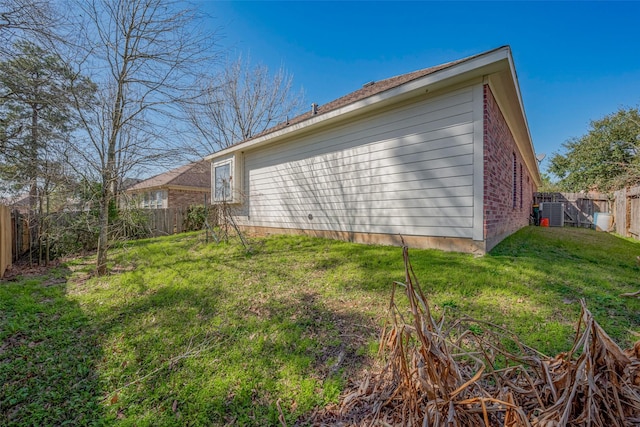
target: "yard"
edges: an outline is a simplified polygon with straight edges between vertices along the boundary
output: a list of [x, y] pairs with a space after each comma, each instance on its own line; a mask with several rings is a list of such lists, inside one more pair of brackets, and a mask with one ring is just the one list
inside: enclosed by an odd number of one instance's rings
[[[239, 243], [206, 244], [202, 234], [195, 233], [127, 243], [113, 251], [110, 277], [91, 278], [92, 258], [71, 259], [46, 272], [25, 274], [0, 283], [0, 425], [278, 425], [282, 416], [288, 425], [303, 423], [316, 409], [338, 401], [342, 389], [366, 370], [376, 368], [377, 339], [388, 306], [392, 281], [404, 280], [402, 253], [398, 247], [367, 246], [307, 237], [276, 236], [251, 240], [252, 252], [247, 254]], [[624, 349], [635, 341], [640, 330], [640, 300], [618, 295], [640, 289], [640, 243], [585, 229], [527, 227], [507, 239], [485, 257], [428, 250], [410, 250], [412, 265], [437, 315], [458, 316], [464, 314], [498, 324], [516, 333], [523, 342], [550, 356], [571, 347], [582, 298], [599, 323]]]

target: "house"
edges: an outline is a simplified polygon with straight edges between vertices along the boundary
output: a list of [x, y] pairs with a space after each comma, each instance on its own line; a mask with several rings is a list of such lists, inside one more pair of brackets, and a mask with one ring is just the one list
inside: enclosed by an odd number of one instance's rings
[[208, 156], [212, 170], [212, 203], [225, 203], [234, 208], [236, 222], [246, 230], [258, 233], [302, 233], [365, 243], [400, 244], [400, 235], [409, 246], [478, 253], [485, 253], [507, 236], [529, 223], [533, 194], [541, 182], [510, 48], [505, 46], [470, 57], [367, 84], [358, 90], [325, 105], [313, 104], [310, 111], [242, 142]]
[[[24, 193], [13, 197], [7, 197], [0, 199], [0, 203], [10, 207], [12, 211], [17, 211], [20, 213], [25, 215], [29, 213], [30, 208], [32, 199], [30, 193]], [[37, 203], [37, 197], [36, 200], [36, 205]]]
[[201, 205], [205, 203], [205, 198], [210, 194], [211, 170], [209, 161], [200, 161], [185, 165], [136, 183], [127, 188], [123, 192], [129, 203], [133, 203], [136, 207], [152, 209], [187, 207], [194, 205]]

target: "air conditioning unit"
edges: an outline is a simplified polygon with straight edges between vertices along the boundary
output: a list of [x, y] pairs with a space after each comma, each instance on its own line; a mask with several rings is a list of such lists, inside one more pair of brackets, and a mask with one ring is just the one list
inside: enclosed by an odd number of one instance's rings
[[560, 202], [544, 202], [540, 204], [541, 218], [549, 218], [549, 226], [554, 227], [564, 227], [564, 203]]

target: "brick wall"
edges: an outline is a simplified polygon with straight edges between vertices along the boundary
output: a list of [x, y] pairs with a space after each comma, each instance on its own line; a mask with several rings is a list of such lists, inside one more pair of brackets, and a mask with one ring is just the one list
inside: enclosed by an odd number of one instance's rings
[[170, 189], [168, 192], [168, 207], [171, 208], [184, 207], [188, 207], [192, 205], [204, 205], [204, 196], [206, 193], [208, 203], [210, 199], [210, 193], [208, 192], [187, 191], [183, 190]]
[[508, 235], [529, 224], [529, 219], [535, 185], [518, 149], [513, 136], [488, 85], [484, 85], [484, 231], [487, 252]]

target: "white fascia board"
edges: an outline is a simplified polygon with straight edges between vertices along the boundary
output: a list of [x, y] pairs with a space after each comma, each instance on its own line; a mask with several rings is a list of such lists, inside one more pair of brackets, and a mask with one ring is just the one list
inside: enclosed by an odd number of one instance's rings
[[439, 89], [450, 84], [458, 83], [458, 79], [465, 80], [499, 71], [505, 67], [505, 59], [511, 67], [512, 65], [510, 52], [508, 47], [503, 47], [480, 56], [433, 73], [337, 109], [317, 116], [255, 139], [225, 149], [205, 157], [205, 160], [211, 160], [236, 152], [260, 146], [307, 129], [368, 108], [374, 106], [380, 106], [397, 98], [404, 96], [410, 97], [414, 91], [416, 96], [426, 87], [444, 83]]
[[[522, 115], [523, 122], [529, 142], [531, 152], [535, 159], [535, 150], [532, 139], [524, 106], [519, 85], [519, 81], [515, 70], [515, 66], [511, 55], [508, 56], [509, 64], [512, 80], [516, 94], [519, 105], [520, 110], [520, 114]], [[541, 184], [539, 166], [537, 161], [534, 162], [537, 172], [536, 183], [539, 187]]]

